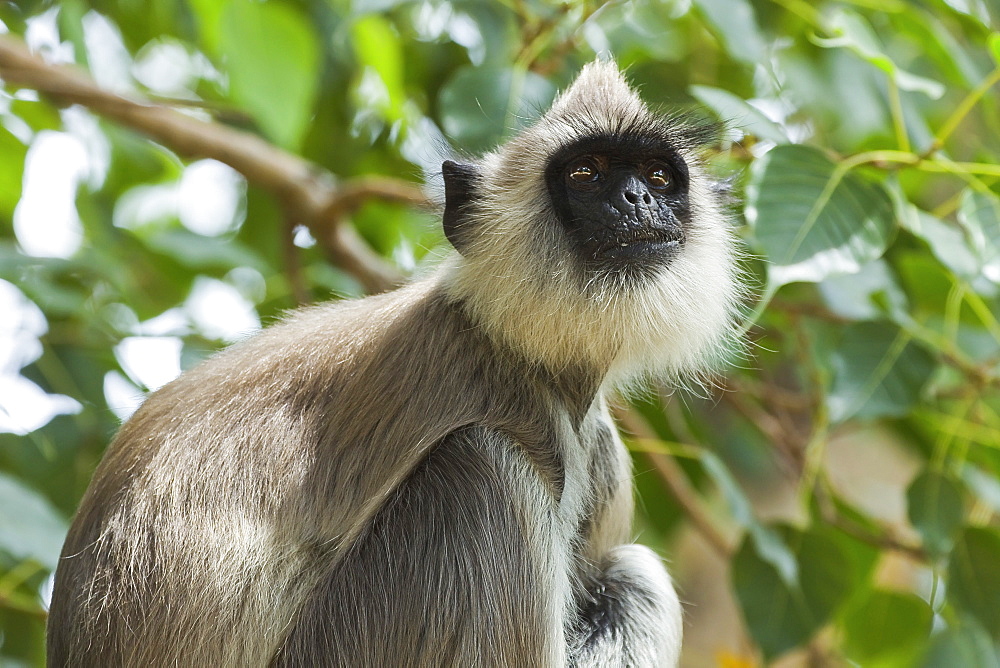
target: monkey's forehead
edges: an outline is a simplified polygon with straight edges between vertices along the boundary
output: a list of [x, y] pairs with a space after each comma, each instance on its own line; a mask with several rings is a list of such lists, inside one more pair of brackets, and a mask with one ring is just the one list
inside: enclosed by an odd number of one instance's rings
[[[542, 167], [551, 155], [564, 152], [568, 147], [597, 140], [609, 146], [617, 141], [634, 146], [667, 147], [682, 154], [692, 154], [719, 136], [719, 124], [697, 119], [689, 114], [669, 113], [654, 113], [643, 101], [614, 63], [596, 61], [585, 66], [575, 81], [559, 95], [548, 112], [498, 151], [500, 160], [509, 167]], [[684, 155], [690, 159], [695, 155]]]

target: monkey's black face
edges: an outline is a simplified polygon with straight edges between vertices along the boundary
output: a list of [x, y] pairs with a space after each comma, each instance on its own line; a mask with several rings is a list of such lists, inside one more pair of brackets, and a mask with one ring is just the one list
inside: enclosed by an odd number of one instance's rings
[[667, 264], [683, 245], [690, 218], [688, 195], [688, 170], [682, 158], [666, 143], [656, 138], [613, 138], [598, 136], [582, 140], [565, 147], [553, 156], [546, 171], [547, 186], [560, 221], [589, 269], [612, 271], [654, 269]]

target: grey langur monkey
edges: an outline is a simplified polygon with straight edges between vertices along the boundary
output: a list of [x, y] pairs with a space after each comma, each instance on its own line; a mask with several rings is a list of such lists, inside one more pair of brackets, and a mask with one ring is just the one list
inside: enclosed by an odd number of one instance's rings
[[667, 573], [654, 552], [629, 542], [633, 506], [629, 458], [608, 417], [605, 394], [648, 373], [683, 382], [711, 367], [731, 344], [739, 292], [733, 236], [697, 154], [710, 135], [703, 127], [650, 112], [611, 62], [589, 64], [537, 123], [474, 163], [443, 162], [445, 235], [457, 250], [431, 275], [391, 293], [305, 309], [203, 363], [153, 394], [119, 432], [99, 466], [69, 532], [57, 570], [48, 629], [48, 660], [52, 666], [505, 666], [673, 666], [681, 646], [681, 608]]

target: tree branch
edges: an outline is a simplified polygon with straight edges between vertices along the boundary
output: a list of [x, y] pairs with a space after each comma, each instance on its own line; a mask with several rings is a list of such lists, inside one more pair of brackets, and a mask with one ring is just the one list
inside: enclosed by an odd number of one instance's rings
[[100, 116], [144, 134], [179, 154], [189, 158], [210, 158], [223, 162], [242, 174], [248, 182], [273, 193], [290, 218], [308, 226], [331, 260], [354, 277], [370, 292], [384, 291], [401, 283], [404, 276], [368, 247], [344, 219], [366, 199], [377, 198], [417, 205], [427, 205], [427, 200], [418, 187], [404, 182], [381, 178], [338, 185], [334, 176], [317, 165], [276, 147], [255, 135], [220, 124], [201, 120], [148, 100], [129, 98], [101, 89], [87, 74], [73, 67], [53, 65], [32, 54], [21, 40], [4, 34], [0, 39], [0, 77], [7, 83], [34, 89], [64, 104], [81, 104]]

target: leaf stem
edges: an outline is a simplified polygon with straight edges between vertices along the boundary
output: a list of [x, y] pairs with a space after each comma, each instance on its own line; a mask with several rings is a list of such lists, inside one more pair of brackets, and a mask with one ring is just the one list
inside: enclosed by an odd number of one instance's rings
[[987, 163], [967, 162], [956, 162], [944, 159], [929, 158], [912, 152], [897, 150], [874, 150], [856, 154], [843, 159], [838, 164], [846, 170], [866, 164], [872, 164], [885, 168], [877, 163], [895, 163], [916, 168], [924, 171], [938, 173], [969, 174], [975, 174], [1000, 177], [1000, 165]]
[[1000, 81], [1000, 66], [997, 66], [989, 75], [958, 104], [955, 110], [942, 126], [936, 135], [928, 154], [933, 153], [942, 148], [945, 142], [990, 88]]
[[909, 140], [903, 108], [899, 85], [891, 74], [887, 77], [888, 83], [888, 94], [892, 119], [897, 143], [901, 150], [905, 152], [911, 152], [911, 146]]
[[[716, 526], [710, 515], [682, 469], [667, 455], [647, 449], [642, 452], [694, 527], [716, 553], [727, 560], [736, 552], [731, 543]], [[660, 439], [648, 421], [633, 408], [614, 407], [613, 413], [617, 422], [631, 434], [641, 439]]]

